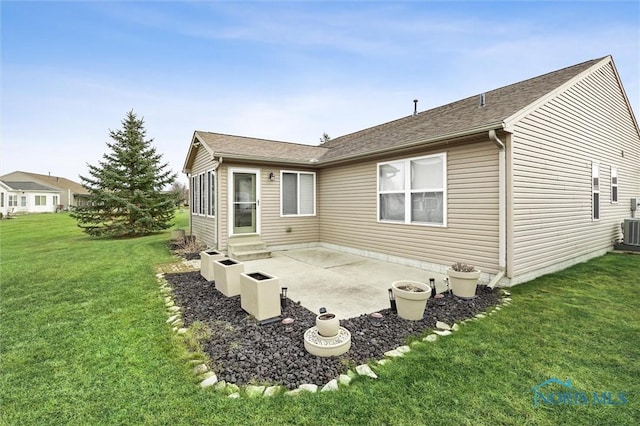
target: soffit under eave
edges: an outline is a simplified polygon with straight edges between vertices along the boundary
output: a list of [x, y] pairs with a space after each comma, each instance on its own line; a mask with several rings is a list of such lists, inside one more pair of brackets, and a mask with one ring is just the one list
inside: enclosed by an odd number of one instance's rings
[[212, 161], [214, 158], [214, 152], [199, 136], [197, 131], [195, 131], [191, 141], [185, 162], [183, 168], [183, 173], [187, 174], [191, 172], [191, 167], [197, 155], [199, 148], [203, 147], [209, 154]]
[[275, 167], [282, 166], [290, 167], [294, 166], [312, 168], [318, 168], [319, 162], [312, 162], [308, 160], [283, 159], [268, 157], [255, 157], [243, 155], [231, 154], [227, 154], [220, 152], [218, 154], [225, 162], [229, 163], [233, 162], [241, 164], [251, 164], [270, 165]]
[[608, 55], [600, 61], [586, 69], [553, 90], [534, 101], [505, 119], [504, 121], [504, 129], [509, 132], [513, 132], [515, 124], [534, 111], [558, 96], [580, 81], [586, 78], [608, 64], [613, 63], [611, 55]]

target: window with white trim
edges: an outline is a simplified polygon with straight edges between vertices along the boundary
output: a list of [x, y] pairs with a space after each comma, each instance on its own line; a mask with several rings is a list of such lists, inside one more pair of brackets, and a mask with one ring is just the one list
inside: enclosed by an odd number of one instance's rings
[[314, 172], [281, 171], [281, 216], [315, 216], [316, 180], [316, 176]]
[[198, 215], [215, 216], [215, 171], [211, 170], [191, 177], [191, 212]]
[[27, 205], [27, 197], [25, 196], [21, 196], [21, 207], [26, 207]]
[[18, 196], [16, 195], [8, 195], [8, 207], [17, 207], [18, 205]]
[[5, 193], [4, 192], [0, 192], [0, 207], [4, 207], [4, 197]]
[[207, 216], [215, 216], [216, 212], [216, 193], [215, 188], [216, 184], [215, 179], [215, 171], [208, 171], [207, 174], [208, 203], [207, 204]]
[[616, 167], [611, 167], [611, 203], [617, 203], [618, 201], [618, 172]]
[[600, 219], [600, 185], [599, 164], [594, 162], [592, 165], [592, 220], [596, 221]]
[[196, 214], [197, 214], [199, 210], [198, 206], [199, 198], [199, 180], [197, 176], [192, 176], [191, 179], [191, 213]]
[[446, 152], [433, 155], [387, 162], [378, 164], [378, 222], [390, 222], [446, 226]]
[[37, 195], [33, 198], [35, 198], [35, 206], [45, 206], [46, 204], [46, 196], [44, 195]]
[[207, 188], [205, 180], [205, 174], [201, 173], [198, 177], [199, 181], [199, 197], [200, 199], [198, 204], [199, 208], [198, 212], [200, 215], [204, 215], [206, 211], [207, 199]]

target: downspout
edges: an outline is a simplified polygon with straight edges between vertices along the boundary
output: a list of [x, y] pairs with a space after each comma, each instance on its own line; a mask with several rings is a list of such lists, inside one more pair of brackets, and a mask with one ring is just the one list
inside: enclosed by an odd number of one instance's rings
[[218, 196], [220, 192], [220, 181], [218, 175], [217, 170], [222, 162], [223, 162], [223, 158], [220, 156], [216, 162], [214, 159], [214, 167], [213, 169], [215, 173], [214, 177], [215, 181], [215, 195], [214, 193], [215, 200], [215, 204], [216, 210], [214, 218], [215, 242], [215, 249], [219, 251], [219, 223], [218, 219], [220, 214], [220, 197]]
[[499, 150], [499, 237], [499, 257], [498, 261], [499, 271], [498, 273], [487, 286], [492, 290], [506, 274], [506, 149], [505, 145], [498, 137], [494, 129], [489, 130], [489, 137], [497, 146]]
[[192, 183], [191, 176], [193, 175], [190, 173], [185, 173], [187, 174], [188, 184], [190, 189], [189, 194], [189, 236], [193, 235], [192, 228], [193, 228], [192, 224], [193, 220], [193, 199], [194, 199]]

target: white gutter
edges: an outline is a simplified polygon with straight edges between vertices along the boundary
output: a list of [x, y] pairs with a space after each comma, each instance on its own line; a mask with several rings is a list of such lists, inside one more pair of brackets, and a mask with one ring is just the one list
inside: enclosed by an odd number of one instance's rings
[[499, 270], [498, 274], [494, 277], [488, 285], [489, 288], [493, 289], [505, 275], [506, 271], [506, 149], [505, 145], [498, 137], [495, 130], [491, 129], [489, 132], [489, 137], [497, 146], [499, 150], [499, 237], [499, 258], [498, 260]]
[[362, 160], [360, 159], [376, 156], [410, 148], [426, 145], [430, 145], [442, 142], [448, 143], [452, 139], [460, 139], [477, 134], [481, 134], [487, 131], [498, 128], [503, 128], [503, 122], [501, 121], [464, 130], [411, 141], [410, 142], [387, 148], [374, 150], [362, 153], [355, 157], [351, 154], [344, 155], [324, 162], [321, 157], [319, 164], [322, 166], [338, 164], [345, 161], [351, 161], [355, 159]]

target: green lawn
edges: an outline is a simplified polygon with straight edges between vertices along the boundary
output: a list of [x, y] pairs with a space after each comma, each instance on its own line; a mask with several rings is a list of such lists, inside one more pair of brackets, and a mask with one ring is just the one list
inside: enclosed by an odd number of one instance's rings
[[[1, 293], [0, 342], [0, 423], [9, 425], [82, 424], [253, 425], [424, 424], [476, 425], [513, 424], [606, 424], [629, 425], [640, 423], [640, 255], [611, 254], [511, 289], [513, 304], [486, 318], [463, 325], [461, 330], [434, 343], [420, 344], [403, 358], [376, 369], [380, 379], [358, 378], [350, 387], [333, 392], [287, 397], [229, 399], [209, 389], [201, 389], [186, 362], [187, 353], [170, 329], [153, 267], [173, 260], [166, 247], [170, 232], [136, 239], [105, 240], [87, 238], [65, 213], [24, 216], [0, 222]], [[627, 404], [551, 405], [533, 406], [533, 386], [553, 377], [572, 381], [573, 391], [585, 393], [622, 392]], [[185, 213], [176, 220], [185, 226]], [[557, 384], [547, 389], [561, 391]]]

